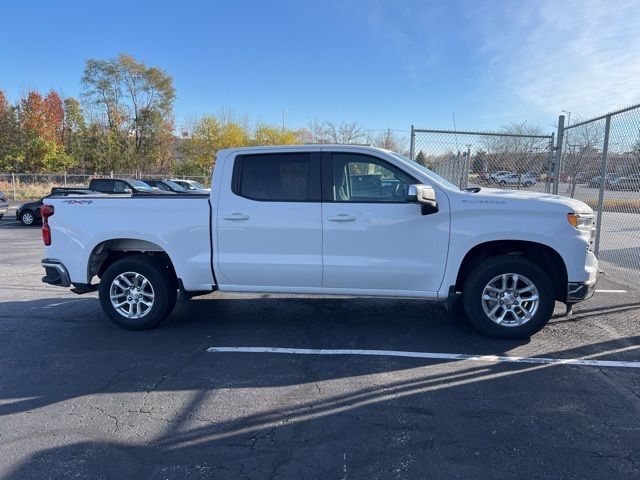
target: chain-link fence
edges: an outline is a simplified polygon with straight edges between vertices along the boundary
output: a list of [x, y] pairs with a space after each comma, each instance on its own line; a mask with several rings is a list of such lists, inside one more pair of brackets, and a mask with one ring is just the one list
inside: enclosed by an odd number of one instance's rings
[[462, 188], [478, 186], [533, 190], [573, 197], [588, 203], [597, 213], [597, 234], [595, 249], [605, 273], [636, 285], [640, 283], [640, 104], [589, 120], [566, 125], [564, 116], [559, 117], [557, 132], [547, 135], [505, 132], [476, 132], [411, 128], [410, 157]]
[[[53, 187], [88, 187], [90, 180], [96, 178], [127, 178], [144, 180], [149, 179], [167, 178], [160, 175], [152, 175], [129, 173], [122, 173], [118, 174], [114, 173], [109, 175], [69, 174], [62, 173], [58, 174], [28, 174], [0, 173], [0, 190], [9, 199], [14, 201], [23, 200], [32, 200], [40, 198], [50, 193]], [[178, 176], [170, 178], [175, 178], [189, 180], [195, 180], [207, 186], [211, 178], [203, 176]]]
[[640, 284], [640, 105], [588, 120], [577, 122], [564, 126], [564, 117], [559, 120], [559, 155], [560, 159], [558, 193], [585, 201], [596, 210], [598, 229], [595, 248], [605, 274], [629, 281], [635, 285]]
[[553, 135], [544, 135], [513, 133], [437, 130], [416, 129], [412, 127], [410, 153], [414, 160], [426, 166], [453, 183], [463, 188], [478, 186], [544, 191], [549, 189], [549, 165], [552, 159]]

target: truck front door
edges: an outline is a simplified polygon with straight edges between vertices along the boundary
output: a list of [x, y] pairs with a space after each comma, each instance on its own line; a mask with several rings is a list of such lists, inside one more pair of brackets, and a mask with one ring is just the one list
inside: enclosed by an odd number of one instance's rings
[[424, 216], [419, 205], [407, 201], [407, 186], [421, 182], [391, 163], [378, 157], [357, 153], [325, 152], [323, 159], [323, 259], [324, 267], [323, 286], [330, 288], [383, 290], [400, 292], [437, 292], [444, 274], [448, 250], [449, 232], [449, 207], [445, 194], [437, 191], [440, 211]]

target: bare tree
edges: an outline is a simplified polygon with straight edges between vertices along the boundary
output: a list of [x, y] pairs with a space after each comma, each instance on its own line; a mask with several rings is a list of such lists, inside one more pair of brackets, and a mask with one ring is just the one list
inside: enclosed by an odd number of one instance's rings
[[406, 145], [406, 140], [400, 137], [391, 129], [388, 128], [377, 133], [369, 132], [366, 138], [366, 143], [373, 145], [377, 147], [403, 154], [407, 154], [407, 149], [402, 145]]
[[[570, 129], [565, 134], [565, 148], [562, 158], [562, 162], [565, 167], [565, 171], [569, 173], [570, 184], [567, 192], [572, 197], [574, 196], [577, 183], [580, 179], [580, 172], [596, 172], [600, 154], [600, 149], [603, 143], [604, 137], [604, 130], [600, 124], [596, 122], [589, 122]], [[579, 118], [576, 123], [580, 122]]]
[[324, 133], [331, 143], [344, 144], [362, 143], [364, 136], [361, 126], [356, 122], [341, 122], [340, 124], [330, 121], [324, 121]]
[[[549, 157], [550, 145], [548, 138], [540, 138], [543, 134], [541, 128], [525, 123], [519, 124], [514, 124], [503, 126], [500, 133], [506, 133], [504, 136], [484, 136], [481, 142], [486, 152], [485, 159], [490, 168], [496, 170], [509, 170], [518, 176], [517, 184], [519, 189], [524, 173], [531, 172], [537, 175], [544, 171]], [[511, 135], [524, 135], [522, 136], [509, 136]]]

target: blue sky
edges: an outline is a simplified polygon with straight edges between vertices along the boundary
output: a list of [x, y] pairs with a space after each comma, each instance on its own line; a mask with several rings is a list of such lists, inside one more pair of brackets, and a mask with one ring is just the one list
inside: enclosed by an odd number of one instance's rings
[[100, 1], [3, 2], [0, 8], [0, 87], [13, 101], [30, 89], [45, 91], [53, 88], [67, 95], [78, 96], [85, 58], [108, 58], [124, 52], [172, 74], [178, 94], [175, 106], [177, 124], [185, 123], [195, 116], [227, 107], [253, 121], [280, 123], [284, 107], [288, 127], [305, 127], [310, 119], [358, 121], [367, 128], [408, 130], [412, 123], [419, 127], [450, 128], [454, 111], [459, 129], [494, 129], [509, 123], [527, 121], [549, 131], [563, 109], [585, 118], [640, 101], [640, 1], [545, 0], [529, 1], [392, 1], [226, 1], [222, 2]]

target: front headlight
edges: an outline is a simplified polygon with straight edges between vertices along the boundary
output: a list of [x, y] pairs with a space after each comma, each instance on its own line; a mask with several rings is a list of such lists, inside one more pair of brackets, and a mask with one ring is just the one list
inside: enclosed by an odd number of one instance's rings
[[567, 216], [569, 223], [575, 228], [582, 231], [588, 232], [594, 229], [594, 214], [585, 214], [569, 213]]

